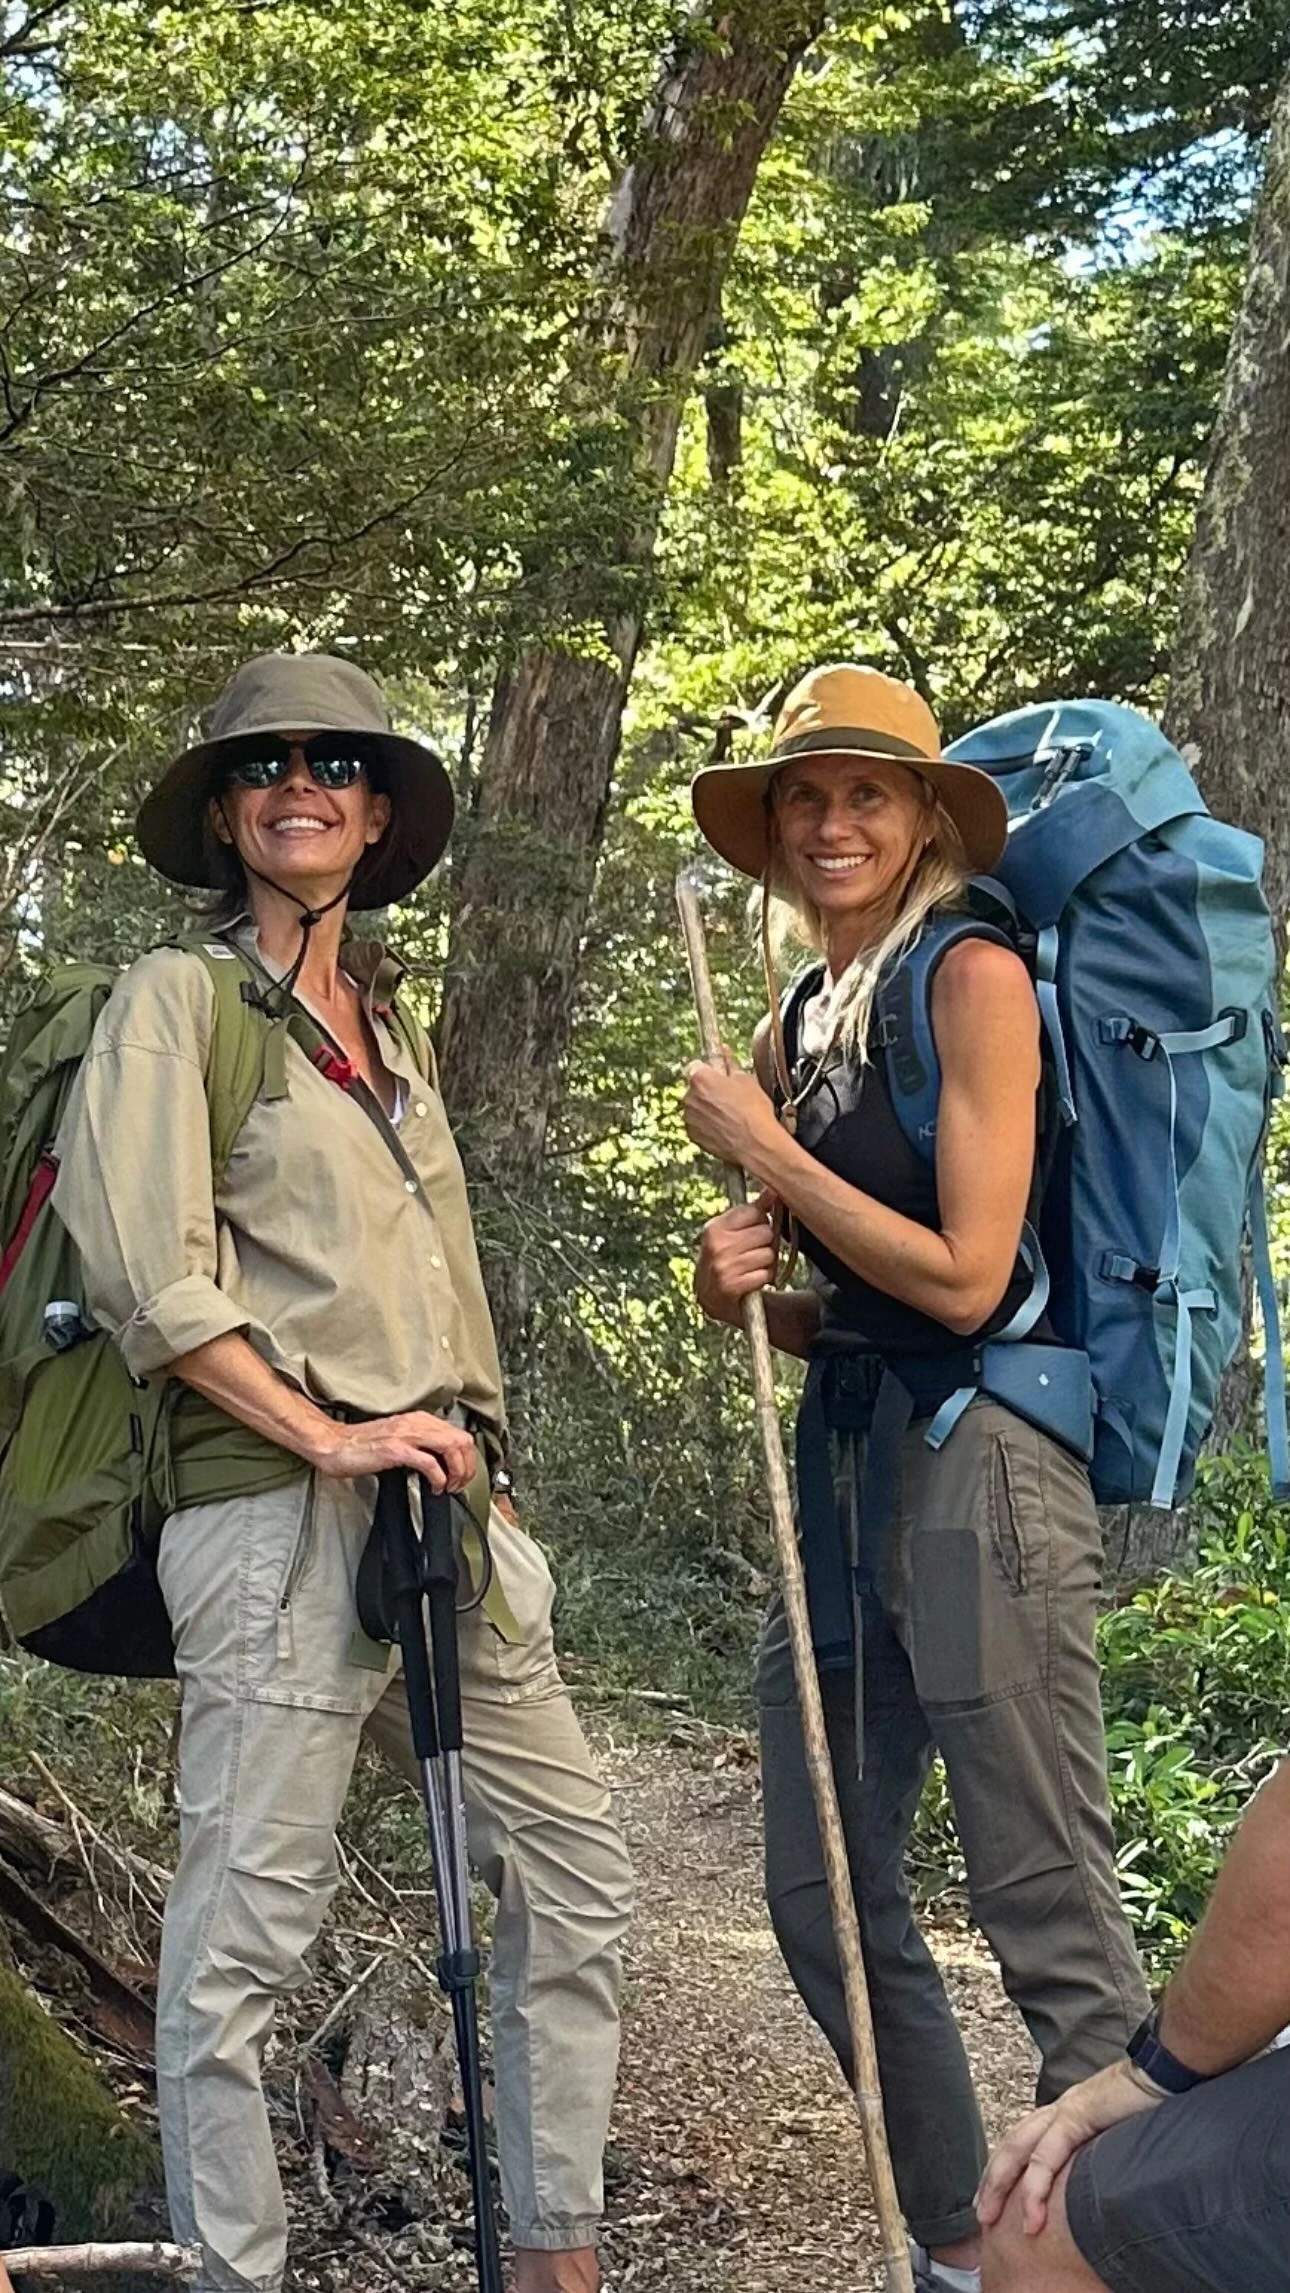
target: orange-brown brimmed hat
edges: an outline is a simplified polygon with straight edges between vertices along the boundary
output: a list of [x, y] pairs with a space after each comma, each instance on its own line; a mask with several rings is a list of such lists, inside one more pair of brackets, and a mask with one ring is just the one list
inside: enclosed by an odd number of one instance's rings
[[943, 759], [939, 732], [929, 707], [913, 688], [870, 667], [831, 663], [811, 670], [794, 686], [783, 703], [773, 729], [769, 756], [759, 760], [710, 764], [695, 776], [691, 794], [696, 821], [707, 842], [737, 870], [761, 880], [770, 856], [769, 791], [774, 775], [788, 763], [806, 756], [859, 756], [906, 763], [928, 781], [959, 831], [970, 872], [989, 873], [1001, 857], [1006, 840], [1008, 813], [1003, 793], [985, 772]]

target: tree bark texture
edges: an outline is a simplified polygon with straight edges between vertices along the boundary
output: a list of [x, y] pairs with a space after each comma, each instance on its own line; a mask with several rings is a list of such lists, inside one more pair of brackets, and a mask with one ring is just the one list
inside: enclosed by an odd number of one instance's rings
[[1186, 750], [1213, 811], [1263, 836], [1267, 849], [1266, 887], [1280, 933], [1290, 901], [1290, 803], [1287, 799], [1287, 758], [1290, 753], [1290, 618], [1285, 607], [1285, 570], [1290, 543], [1290, 86], [1288, 79], [1280, 90], [1272, 121], [1264, 182], [1255, 213], [1249, 269], [1233, 334], [1192, 553], [1185, 581], [1166, 718], [1169, 736]]
[[[1290, 895], [1290, 619], [1285, 606], [1285, 569], [1290, 551], [1290, 85], [1282, 83], [1273, 112], [1263, 184], [1255, 212], [1248, 272], [1229, 353], [1192, 552], [1185, 580], [1165, 725], [1193, 768], [1214, 813], [1262, 836], [1266, 849], [1265, 884], [1282, 955]], [[1258, 1376], [1243, 1349], [1224, 1383], [1213, 1439], [1220, 1447], [1257, 1409]]]
[[439, 1034], [446, 1097], [473, 1175], [485, 1184], [502, 1220], [483, 1229], [485, 1266], [505, 1368], [513, 1378], [521, 1357], [529, 1291], [520, 1224], [508, 1215], [534, 1187], [559, 1098], [579, 968], [630, 677], [642, 634], [643, 595], [684, 406], [719, 306], [725, 274], [762, 157], [802, 53], [822, 27], [820, 0], [738, 0], [696, 14], [657, 91], [641, 146], [616, 191], [607, 220], [606, 342], [629, 415], [631, 448], [620, 529], [609, 537], [601, 566], [586, 569], [594, 633], [525, 652], [497, 685], [476, 785], [454, 864], [451, 932]]

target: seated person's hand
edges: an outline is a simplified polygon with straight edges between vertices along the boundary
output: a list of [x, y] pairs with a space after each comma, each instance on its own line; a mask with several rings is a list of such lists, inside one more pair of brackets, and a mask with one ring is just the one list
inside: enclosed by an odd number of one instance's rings
[[1030, 2114], [995, 2148], [977, 2194], [976, 2208], [983, 2227], [989, 2229], [1000, 2219], [1017, 2185], [1021, 2186], [1024, 2230], [1034, 2236], [1045, 2228], [1050, 2195], [1062, 2171], [1079, 2150], [1095, 2136], [1123, 2120], [1156, 2107], [1162, 2098], [1138, 2083], [1127, 2059], [1114, 2063], [1068, 2091], [1057, 2102]]

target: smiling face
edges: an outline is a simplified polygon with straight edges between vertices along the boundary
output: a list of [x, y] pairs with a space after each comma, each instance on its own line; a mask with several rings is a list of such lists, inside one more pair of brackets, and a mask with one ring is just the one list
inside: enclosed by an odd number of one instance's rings
[[782, 768], [771, 785], [774, 821], [784, 861], [799, 892], [818, 913], [823, 933], [885, 909], [900, 892], [918, 857], [932, 837], [934, 816], [924, 781], [916, 773], [893, 760], [821, 755], [804, 757]]
[[326, 788], [313, 778], [301, 742], [311, 736], [288, 734], [282, 737], [292, 753], [282, 778], [267, 788], [249, 787], [228, 779], [211, 802], [212, 827], [222, 842], [233, 845], [248, 866], [273, 883], [287, 887], [309, 906], [323, 905], [349, 883], [367, 847], [380, 841], [392, 815], [390, 797], [372, 788], [365, 770], [349, 787]]

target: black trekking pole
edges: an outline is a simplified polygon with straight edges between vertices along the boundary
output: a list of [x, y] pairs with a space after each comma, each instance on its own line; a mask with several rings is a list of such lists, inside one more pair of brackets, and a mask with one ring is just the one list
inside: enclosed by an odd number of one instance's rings
[[397, 1640], [401, 1649], [414, 1750], [419, 1764], [442, 1940], [437, 1976], [451, 2003], [462, 2084], [473, 2202], [476, 2264], [480, 2293], [502, 2293], [500, 2249], [486, 2143], [476, 1986], [481, 1960], [473, 1944], [462, 1768], [463, 1738], [457, 1632], [457, 1561], [451, 1499], [421, 1482], [421, 1535], [412, 1522], [407, 1473], [397, 1468], [381, 1473], [374, 1524], [382, 1539], [386, 1583]]

